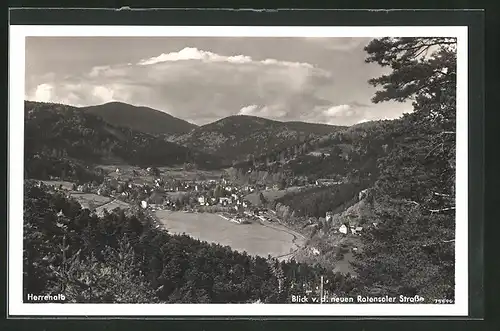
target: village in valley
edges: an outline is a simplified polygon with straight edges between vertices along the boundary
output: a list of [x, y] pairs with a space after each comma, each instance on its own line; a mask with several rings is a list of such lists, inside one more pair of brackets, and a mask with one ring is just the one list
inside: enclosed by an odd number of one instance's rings
[[[267, 200], [283, 196], [286, 192], [335, 185], [343, 182], [327, 179], [289, 183], [285, 181], [279, 184], [269, 185], [261, 184], [243, 185], [232, 182], [224, 172], [186, 171], [182, 168], [178, 169], [149, 167], [145, 168], [126, 166], [101, 166], [97, 168], [105, 175], [105, 180], [100, 184], [92, 182], [76, 184], [59, 178], [43, 181], [38, 184], [50, 190], [63, 192], [66, 196], [77, 200], [81, 205], [100, 216], [120, 209], [127, 213], [132, 213], [139, 209], [148, 214], [157, 220], [156, 228], [166, 228], [164, 216], [179, 212], [191, 214], [208, 213], [219, 216], [221, 221], [228, 221], [237, 224], [256, 224], [278, 227], [294, 234], [294, 238], [301, 237], [300, 245], [296, 243], [296, 248], [293, 253], [285, 254], [287, 258], [295, 257], [300, 250], [301, 255], [321, 256], [321, 249], [312, 242], [307, 240], [308, 232], [321, 224], [326, 224], [337, 234], [338, 246], [346, 255], [346, 266], [358, 248], [360, 242], [357, 238], [363, 233], [363, 227], [342, 222], [340, 218], [332, 212], [328, 212], [317, 220], [310, 218], [309, 224], [304, 228], [291, 228], [278, 213], [267, 205]], [[359, 200], [364, 199], [365, 191], [359, 192]], [[353, 272], [348, 267], [345, 272]], [[338, 264], [342, 270], [342, 263]], [[369, 226], [378, 225], [374, 223]]]
[[[264, 185], [266, 184], [242, 185], [232, 183], [222, 175], [217, 179], [201, 179], [197, 178], [187, 179], [181, 179], [163, 175], [159, 169], [155, 167], [127, 169], [132, 167], [127, 166], [122, 168], [118, 167], [113, 171], [108, 173], [103, 183], [88, 182], [79, 185], [53, 177], [49, 180], [40, 182], [39, 186], [44, 185], [56, 191], [65, 191], [67, 195], [77, 199], [83, 207], [101, 214], [106, 210], [111, 213], [116, 207], [124, 210], [138, 205], [143, 209], [152, 211], [165, 210], [193, 212], [220, 212], [240, 216], [230, 220], [243, 223], [256, 215], [267, 214], [267, 209], [262, 206], [260, 193], [273, 192], [280, 192], [284, 193], [290, 189], [310, 188], [312, 186], [327, 186], [341, 184], [342, 182], [326, 179], [320, 179], [298, 186], [288, 187], [284, 184]], [[359, 227], [350, 227], [346, 224], [342, 224], [337, 230], [341, 233], [347, 234], [349, 232], [355, 234], [363, 229]], [[327, 212], [325, 216], [327, 222], [333, 221], [333, 213]], [[266, 221], [273, 221], [270, 217], [263, 216], [259, 219]], [[360, 192], [360, 200], [365, 192]]]

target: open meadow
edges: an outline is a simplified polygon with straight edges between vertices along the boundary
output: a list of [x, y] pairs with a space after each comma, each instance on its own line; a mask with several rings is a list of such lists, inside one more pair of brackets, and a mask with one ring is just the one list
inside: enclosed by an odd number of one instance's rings
[[92, 203], [94, 207], [98, 207], [106, 204], [112, 200], [111, 198], [91, 193], [85, 193], [73, 192], [72, 194], [71, 192], [71, 197], [75, 199], [80, 203], [83, 208], [89, 208]]
[[119, 200], [114, 200], [110, 202], [96, 208], [96, 212], [99, 216], [100, 215], [104, 212], [105, 208], [108, 212], [112, 212], [114, 209], [119, 208], [125, 210], [129, 208], [130, 208], [130, 204], [127, 203]]
[[[145, 169], [135, 166], [120, 164], [115, 165], [100, 165], [99, 168], [103, 169], [107, 176], [116, 179], [127, 180], [131, 179], [134, 184], [142, 185], [144, 184], [153, 185], [156, 177], [148, 173]], [[159, 167], [161, 177], [172, 180], [190, 181], [215, 180], [219, 180], [224, 172], [225, 171], [186, 170], [181, 168], [163, 167]]]
[[277, 257], [283, 255], [288, 254], [297, 248], [296, 239], [292, 234], [278, 228], [267, 227], [257, 223], [251, 224], [238, 224], [228, 221], [216, 214], [204, 213], [173, 212], [164, 210], [155, 212], [157, 216], [169, 232], [179, 234], [183, 233], [199, 240], [229, 246], [233, 249], [239, 251], [245, 251], [250, 255], [258, 255], [264, 257], [270, 256]]
[[301, 189], [303, 187], [293, 186], [295, 187], [291, 187], [281, 190], [274, 189], [266, 190], [265, 190], [258, 192], [256, 191], [249, 194], [245, 197], [249, 202], [257, 206], [260, 202], [259, 196], [260, 192], [262, 192], [263, 196], [269, 201], [273, 201], [282, 197], [286, 194], [291, 192], [295, 192]]
[[62, 188], [66, 190], [71, 191], [72, 190], [73, 182], [58, 180], [43, 180], [42, 182], [46, 185], [58, 187], [62, 185]]

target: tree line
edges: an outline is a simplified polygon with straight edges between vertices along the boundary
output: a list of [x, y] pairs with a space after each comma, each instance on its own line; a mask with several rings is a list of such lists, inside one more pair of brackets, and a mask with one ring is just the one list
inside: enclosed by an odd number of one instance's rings
[[25, 185], [24, 220], [24, 292], [38, 294], [63, 293], [70, 302], [195, 303], [241, 303], [252, 302], [285, 303], [290, 302], [290, 295], [305, 294], [308, 289], [315, 288], [321, 275], [331, 280], [326, 288], [336, 293], [351, 293], [356, 290], [356, 283], [352, 279], [315, 266], [292, 262], [279, 262], [274, 259], [252, 256], [232, 250], [228, 247], [199, 241], [185, 235], [174, 235], [156, 227], [153, 218], [137, 210], [128, 214], [120, 210], [99, 217], [87, 209], [82, 209], [77, 202], [59, 193], [51, 193], [28, 181]]

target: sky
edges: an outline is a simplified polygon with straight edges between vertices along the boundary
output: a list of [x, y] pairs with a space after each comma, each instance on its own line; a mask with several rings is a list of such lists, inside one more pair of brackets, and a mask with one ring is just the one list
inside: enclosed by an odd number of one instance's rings
[[147, 106], [199, 125], [206, 124], [231, 115], [251, 115], [282, 121], [301, 121], [339, 125], [351, 125], [372, 120], [396, 118], [412, 110], [411, 104], [392, 102], [374, 104], [370, 101], [377, 89], [367, 84], [369, 79], [387, 73], [387, 69], [374, 64], [365, 64], [366, 53], [363, 49], [371, 39], [364, 38], [345, 38], [205, 37], [201, 38], [189, 37], [26, 37], [26, 65], [25, 96], [27, 100], [62, 103], [77, 106], [97, 105], [117, 100], [138, 106]]

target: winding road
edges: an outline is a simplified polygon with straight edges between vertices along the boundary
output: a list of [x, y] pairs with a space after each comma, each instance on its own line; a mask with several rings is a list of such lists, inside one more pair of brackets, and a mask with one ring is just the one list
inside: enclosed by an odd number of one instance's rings
[[[275, 221], [279, 223], [279, 226], [259, 219], [259, 223], [263, 226], [277, 230], [285, 232], [292, 235], [293, 239], [292, 241], [296, 248], [295, 250], [289, 253], [278, 256], [275, 258], [281, 259], [285, 259], [293, 257], [296, 253], [303, 245], [306, 240], [306, 237], [299, 233], [287, 227], [280, 222], [279, 218], [267, 212], [265, 216], [275, 220]], [[302, 245], [296, 241], [299, 239], [303, 240]]]

